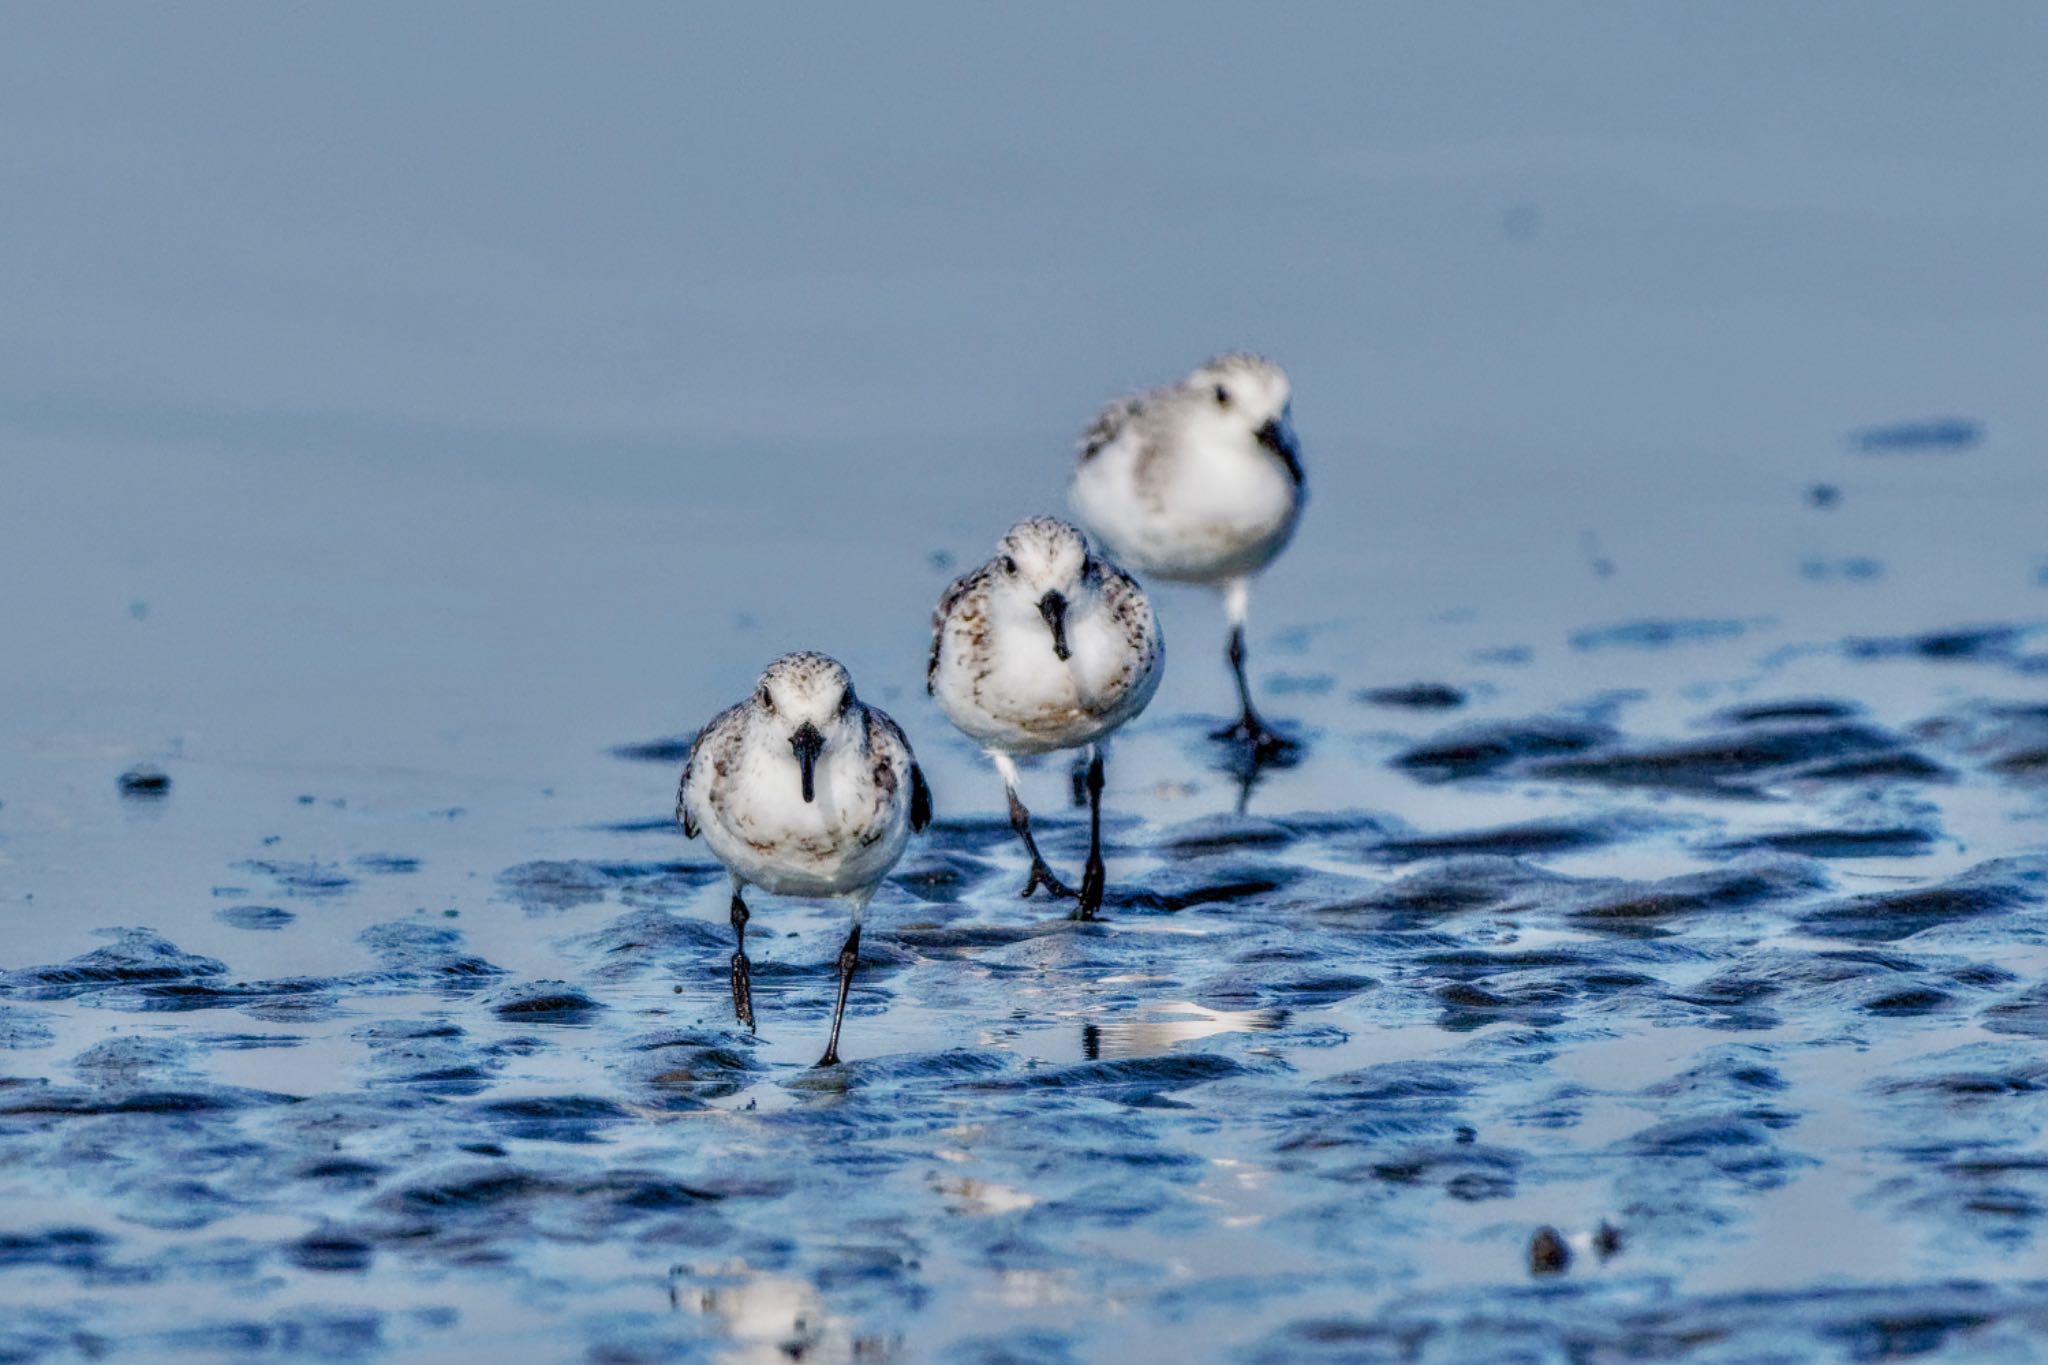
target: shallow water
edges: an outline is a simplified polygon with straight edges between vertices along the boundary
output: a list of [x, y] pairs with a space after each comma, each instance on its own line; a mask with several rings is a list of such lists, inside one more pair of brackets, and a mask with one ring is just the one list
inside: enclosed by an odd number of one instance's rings
[[[1110, 915], [1080, 927], [1013, 896], [1023, 870], [997, 812], [995, 781], [907, 687], [916, 660], [855, 670], [904, 717], [932, 774], [941, 814], [874, 908], [839, 1071], [810, 1071], [827, 1019], [839, 913], [769, 900], [756, 908], [757, 1039], [729, 1023], [723, 890], [716, 869], [669, 825], [673, 748], [593, 707], [526, 720], [494, 686], [461, 718], [378, 697], [387, 726], [355, 733], [358, 679], [306, 678], [332, 722], [273, 762], [263, 749], [308, 714], [275, 697], [241, 717], [131, 680], [107, 700], [46, 694], [10, 731], [3, 826], [11, 935], [0, 978], [0, 1280], [7, 1356], [481, 1359], [521, 1350], [596, 1358], [1048, 1358], [1176, 1351], [1252, 1359], [1881, 1356], [2029, 1359], [2048, 1325], [2048, 1068], [2048, 856], [2038, 629], [2026, 583], [1966, 631], [1812, 593], [1793, 567], [1811, 526], [1788, 486], [1782, 555], [1759, 552], [1740, 505], [1714, 509], [1752, 581], [1725, 593], [1726, 619], [1591, 612], [1585, 566], [1557, 575], [1553, 626], [1437, 598], [1379, 631], [1309, 598], [1317, 573], [1368, 583], [1369, 568], [1311, 543], [1276, 602], [1261, 652], [1272, 700], [1311, 740], [1303, 762], [1241, 787], [1200, 735], [1225, 687], [1204, 601], [1168, 602], [1182, 650], [1166, 700], [1112, 754]], [[603, 518], [482, 482], [468, 491], [477, 554], [526, 516], [554, 516], [560, 544], [598, 546]], [[699, 688], [744, 686], [763, 632], [713, 621], [675, 661]], [[170, 607], [104, 627], [146, 659], [207, 674], [206, 647], [158, 642]], [[1077, 862], [1083, 834], [1051, 766], [1031, 778], [1056, 861]], [[368, 649], [418, 650], [438, 627], [430, 604], [387, 602]], [[886, 545], [863, 563], [913, 596], [943, 575]], [[164, 592], [172, 601], [234, 571], [194, 553]], [[165, 769], [168, 791], [124, 793], [115, 778], [140, 759]], [[1558, 1231], [1569, 1266], [1533, 1274], [1532, 1238]], [[145, 705], [199, 718], [152, 732]], [[1528, 662], [1489, 662], [1500, 641], [1528, 647]], [[2029, 528], [2010, 526], [2013, 579]]]
[[[970, 235], [996, 199], [1017, 235], [1127, 162], [1130, 149], [1022, 74], [948, 70], [842, 32], [792, 38], [797, 61], [839, 73], [842, 44], [883, 65], [866, 122], [834, 123], [834, 203], [872, 208], [808, 275], [677, 188], [586, 167], [627, 241], [592, 260], [595, 221], [541, 193], [510, 225], [435, 217], [440, 161], [497, 186], [496, 139], [429, 119], [417, 222], [365, 188], [360, 293], [284, 271], [314, 355], [275, 346], [266, 314], [173, 261], [163, 288], [205, 303], [219, 352], [158, 345], [155, 378], [70, 380], [60, 361], [96, 336], [155, 337], [160, 296], [132, 282], [50, 295], [26, 380], [0, 393], [1, 577], [0, 738], [0, 1359], [1023, 1359], [2036, 1360], [2048, 1328], [2048, 474], [2024, 270], [2038, 227], [2027, 177], [1992, 177], [2022, 42], [1886, 32], [1962, 84], [1943, 101], [1893, 89], [1833, 31], [1786, 71], [1744, 35], [1653, 35], [1580, 19], [1540, 34], [1454, 35], [1507, 99], [1535, 55], [1618, 59], [1592, 108], [1551, 93], [1499, 144], [1400, 42], [1264, 47], [1289, 151], [1257, 196], [1291, 269], [1381, 282], [1376, 309], [1216, 268], [1220, 302], [1174, 304], [1221, 255], [1170, 230], [1200, 199], [1124, 205], [1151, 233], [1079, 229], [1058, 296], [977, 255], [908, 263], [891, 175], [922, 91], [1005, 81], [1067, 160], [1013, 147], [1014, 187], [975, 181], [986, 146], [930, 132], [928, 222]], [[1295, 766], [1237, 772], [1202, 738], [1228, 694], [1214, 603], [1167, 593], [1168, 682], [1109, 759], [1110, 910], [1091, 926], [1028, 902], [993, 775], [920, 692], [928, 604], [1021, 511], [1057, 506], [1066, 443], [1092, 402], [1197, 331], [1270, 343], [1295, 369], [1315, 502], [1255, 601], [1254, 667], [1266, 705], [1308, 740]], [[875, 904], [836, 1071], [818, 1072], [842, 915], [763, 897], [750, 933], [759, 1037], [732, 1027], [720, 874], [669, 822], [681, 736], [795, 644], [827, 648], [907, 727], [940, 814]], [[720, 295], [695, 257], [673, 266], [737, 331], [700, 382], [647, 390], [642, 286], [669, 265], [652, 224], [701, 227], [750, 268]], [[119, 62], [80, 39], [124, 159], [163, 140], [229, 181], [276, 151], [249, 122], [139, 104]], [[392, 51], [392, 108], [415, 116], [532, 98], [534, 49], [444, 89]], [[1085, 832], [1054, 764], [1027, 775], [1049, 856], [1078, 867]], [[681, 127], [666, 71], [621, 61], [614, 98], [634, 128]], [[21, 117], [14, 145], [57, 181], [90, 174], [61, 119]], [[474, 329], [479, 296], [590, 346], [563, 375], [512, 328]], [[423, 354], [360, 311], [389, 292], [473, 346]], [[720, 180], [811, 145], [818, 109], [769, 117]], [[1212, 113], [1182, 169], [1264, 145], [1273, 128]], [[1350, 142], [1376, 100], [1431, 110], [1443, 132]], [[1676, 48], [1702, 45], [1756, 97], [1671, 78]], [[983, 331], [993, 299], [1019, 302], [991, 352], [935, 354], [930, 337]], [[374, 121], [314, 157], [330, 172], [405, 140]], [[1071, 337], [1075, 288], [1093, 288], [1136, 329]], [[274, 113], [288, 94], [246, 72], [220, 98]], [[788, 356], [764, 339], [793, 319], [818, 323], [815, 352]], [[575, 285], [515, 299], [490, 262]], [[1833, 118], [1896, 160], [1833, 156]], [[1106, 55], [1070, 16], [1032, 40]], [[1873, 261], [1908, 280], [1873, 323]], [[1174, 47], [1136, 89], [1211, 59]], [[283, 216], [324, 201], [282, 168]], [[60, 244], [72, 195], [28, 223]], [[212, 240], [208, 206], [160, 227]], [[165, 71], [201, 60], [159, 33]]]

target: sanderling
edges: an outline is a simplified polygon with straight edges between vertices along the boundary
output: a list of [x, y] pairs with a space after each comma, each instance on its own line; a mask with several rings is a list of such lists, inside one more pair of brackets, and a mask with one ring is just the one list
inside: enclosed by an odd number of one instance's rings
[[744, 933], [750, 915], [742, 894], [749, 884], [778, 895], [844, 898], [851, 906], [853, 924], [838, 957], [838, 992], [827, 1049], [819, 1065], [834, 1065], [866, 906], [909, 842], [931, 819], [930, 793], [902, 729], [885, 713], [858, 700], [845, 667], [821, 654], [798, 651], [769, 664], [750, 697], [718, 715], [696, 736], [680, 782], [676, 816], [689, 838], [701, 833], [730, 874], [733, 889], [730, 910], [737, 945], [731, 961], [731, 990], [736, 1016], [752, 1031], [754, 1024]]
[[1215, 586], [1223, 592], [1230, 629], [1227, 654], [1241, 702], [1240, 719], [1215, 735], [1247, 742], [1256, 758], [1269, 758], [1292, 745], [1261, 719], [1253, 704], [1245, 670], [1249, 581], [1281, 552], [1292, 536], [1306, 497], [1305, 479], [1290, 418], [1290, 382], [1278, 365], [1251, 354], [1227, 354], [1211, 361], [1176, 385], [1118, 399], [1103, 410], [1083, 439], [1069, 494], [1076, 513], [1112, 554], [1136, 571], [1162, 579]]
[[[1131, 577], [1090, 549], [1078, 529], [1051, 517], [1021, 521], [1002, 538], [995, 558], [951, 584], [935, 609], [927, 688], [956, 726], [983, 746], [1004, 780], [1012, 825], [1033, 861], [1023, 896], [1044, 884], [1054, 896], [1078, 898], [1077, 918], [1090, 919], [1102, 901], [1105, 880], [1100, 825], [1104, 766], [1100, 741], [1141, 712], [1156, 690], [1163, 671], [1163, 641], [1147, 594]], [[1056, 879], [1038, 851], [1018, 789], [1017, 756], [1084, 747], [1088, 750], [1086, 788], [1090, 808], [1091, 844], [1081, 889], [1075, 892]]]

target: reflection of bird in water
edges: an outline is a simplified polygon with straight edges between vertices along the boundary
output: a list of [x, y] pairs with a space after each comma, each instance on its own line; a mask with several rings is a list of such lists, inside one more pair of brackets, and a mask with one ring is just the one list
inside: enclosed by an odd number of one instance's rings
[[1247, 813], [1251, 796], [1270, 771], [1291, 768], [1299, 761], [1300, 749], [1292, 746], [1277, 751], [1262, 753], [1248, 746], [1233, 745], [1215, 756], [1211, 766], [1214, 771], [1230, 779], [1236, 788], [1235, 811], [1240, 815]]
[[743, 1263], [730, 1263], [697, 1278], [710, 1283], [685, 1283], [682, 1267], [671, 1270], [670, 1299], [675, 1309], [717, 1319], [733, 1346], [718, 1358], [733, 1365], [783, 1365], [799, 1359], [810, 1365], [835, 1365], [860, 1359], [885, 1358], [892, 1353], [888, 1341], [854, 1336], [848, 1318], [830, 1313], [822, 1293], [811, 1283], [794, 1277], [755, 1272]]
[[1257, 715], [1245, 671], [1250, 580], [1286, 548], [1306, 499], [1305, 478], [1290, 415], [1291, 385], [1280, 367], [1256, 355], [1232, 354], [1214, 359], [1177, 384], [1116, 400], [1103, 410], [1084, 437], [1069, 493], [1074, 508], [1088, 529], [1123, 563], [1147, 577], [1212, 586], [1222, 591], [1230, 627], [1227, 655], [1238, 689], [1240, 717], [1214, 737], [1239, 741], [1256, 760], [1271, 760], [1294, 746]]
[[742, 891], [753, 884], [776, 895], [843, 898], [851, 907], [853, 924], [838, 957], [839, 985], [828, 1045], [819, 1065], [837, 1064], [837, 1043], [858, 952], [863, 911], [882, 880], [898, 861], [912, 831], [923, 829], [932, 816], [929, 793], [904, 734], [885, 713], [858, 701], [845, 668], [820, 653], [792, 653], [770, 664], [750, 697], [715, 717], [697, 736], [680, 782], [676, 817], [690, 838], [702, 833], [732, 878], [731, 921], [737, 936], [730, 981], [736, 1016], [751, 1029], [754, 1024], [744, 930], [750, 916]]
[[991, 1181], [959, 1176], [935, 1176], [932, 1183], [937, 1192], [946, 1200], [950, 1211], [967, 1216], [988, 1216], [1021, 1211], [1035, 1206], [1037, 1200], [1026, 1192]]
[[[1076, 918], [1090, 919], [1102, 901], [1106, 876], [1101, 851], [1102, 740], [1142, 711], [1160, 684], [1165, 652], [1151, 604], [1137, 582], [1090, 549], [1078, 529], [1051, 517], [1021, 521], [1002, 538], [994, 559], [950, 585], [935, 610], [927, 689], [957, 727], [984, 747], [1004, 780], [1011, 822], [1032, 860], [1023, 896], [1043, 885], [1056, 897], [1077, 897]], [[1040, 855], [1019, 793], [1015, 757], [1078, 748], [1088, 751], [1085, 789], [1090, 809], [1091, 844], [1079, 892], [1060, 883]]]
[[1272, 1031], [1284, 1026], [1290, 1012], [1273, 1008], [1244, 1011], [1212, 1010], [1187, 1001], [1156, 1006], [1142, 1019], [1089, 1022], [1082, 1024], [1082, 1053], [1088, 1061], [1156, 1056], [1169, 1051], [1179, 1044], [1224, 1033]]

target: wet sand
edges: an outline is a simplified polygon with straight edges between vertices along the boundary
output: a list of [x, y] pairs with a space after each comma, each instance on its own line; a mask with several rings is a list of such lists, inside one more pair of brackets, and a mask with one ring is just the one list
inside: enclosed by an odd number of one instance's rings
[[[38, 465], [45, 497], [96, 499], [106, 547], [149, 545], [153, 594], [98, 591], [102, 621], [11, 710], [0, 821], [10, 941], [0, 965], [0, 1277], [9, 1357], [496, 1359], [541, 1342], [548, 1356], [1033, 1359], [1172, 1353], [1254, 1359], [1822, 1355], [2024, 1359], [2048, 1327], [2042, 1038], [2048, 1035], [2048, 712], [2027, 478], [1965, 470], [1948, 529], [1977, 537], [1967, 565], [1943, 560], [1922, 501], [1850, 466], [1845, 506], [1815, 510], [1792, 478], [1763, 498], [1470, 507], [1462, 525], [1535, 567], [1473, 592], [1463, 550], [1381, 514], [1366, 550], [1310, 534], [1270, 584], [1255, 662], [1270, 707], [1302, 729], [1307, 756], [1244, 787], [1201, 734], [1228, 697], [1211, 602], [1168, 597], [1169, 688], [1111, 758], [1109, 916], [1082, 926], [1014, 897], [1024, 868], [999, 813], [997, 781], [916, 690], [922, 604], [977, 539], [823, 546], [757, 515], [715, 546], [801, 568], [849, 556], [904, 609], [845, 620], [846, 588], [795, 610], [905, 722], [931, 774], [941, 816], [876, 903], [838, 1070], [810, 1071], [829, 1012], [838, 912], [763, 898], [751, 937], [759, 1038], [730, 1023], [722, 878], [669, 823], [679, 732], [795, 635], [761, 625], [769, 584], [676, 602], [654, 570], [678, 543], [701, 561], [716, 530], [700, 511], [575, 499], [501, 480], [337, 477], [316, 518], [254, 461], [215, 455], [187, 495], [194, 540], [154, 535], [165, 508], [143, 467], [112, 497], [87, 458]], [[435, 524], [344, 601], [350, 528], [378, 515]], [[1077, 865], [1085, 835], [1054, 766], [1029, 775], [1054, 860]], [[1804, 577], [1801, 556], [1840, 540], [1888, 561], [1878, 584]], [[1966, 622], [1913, 609], [1960, 576], [1979, 605]], [[1601, 523], [1606, 575], [1552, 524]], [[1704, 587], [1672, 564], [1689, 553], [1737, 567]], [[1660, 515], [1696, 535], [1660, 559]], [[138, 763], [162, 770], [165, 789], [123, 788]]]

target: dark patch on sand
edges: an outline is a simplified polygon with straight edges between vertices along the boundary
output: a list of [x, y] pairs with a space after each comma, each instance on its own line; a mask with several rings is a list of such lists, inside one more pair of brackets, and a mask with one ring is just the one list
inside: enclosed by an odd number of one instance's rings
[[1412, 684], [1361, 689], [1353, 693], [1353, 700], [1362, 704], [1392, 708], [1429, 711], [1454, 709], [1467, 703], [1467, 695], [1464, 691], [1442, 683], [1417, 682]]

